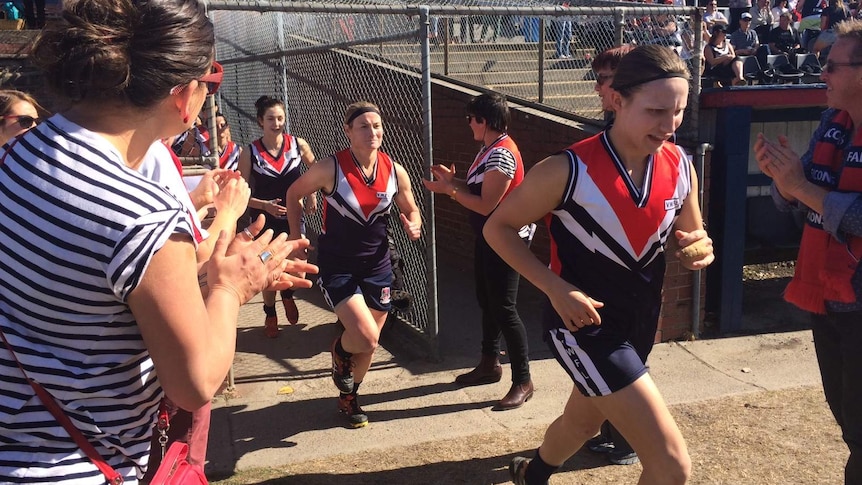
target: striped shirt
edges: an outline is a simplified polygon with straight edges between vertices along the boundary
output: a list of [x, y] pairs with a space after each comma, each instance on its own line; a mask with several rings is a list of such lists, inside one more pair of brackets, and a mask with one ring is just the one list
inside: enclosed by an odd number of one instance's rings
[[[193, 236], [192, 226], [181, 203], [157, 185], [126, 166], [120, 153], [100, 136], [57, 115], [27, 133], [7, 153], [0, 168], [0, 302], [0, 326], [30, 377], [45, 386], [74, 424], [113, 468], [124, 476], [127, 484], [136, 482], [147, 465], [152, 424], [162, 392], [127, 299], [140, 282], [154, 253], [175, 233]], [[105, 484], [103, 476], [44, 407], [22, 375], [4, 346], [0, 350], [0, 483], [44, 483]]]

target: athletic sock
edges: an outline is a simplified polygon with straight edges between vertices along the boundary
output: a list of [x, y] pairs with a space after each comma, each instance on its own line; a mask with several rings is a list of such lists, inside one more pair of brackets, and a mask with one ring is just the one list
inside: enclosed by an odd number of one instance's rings
[[349, 359], [351, 358], [353, 354], [346, 351], [342, 346], [342, 342], [341, 338], [339, 338], [336, 343], [335, 348], [336, 353], [341, 357], [344, 359]]
[[281, 296], [283, 300], [292, 299], [294, 295], [295, 291], [296, 290], [280, 290], [280, 296]]
[[266, 316], [269, 317], [275, 317], [277, 316], [275, 306], [268, 306], [264, 303], [263, 308]]
[[530, 462], [527, 468], [525, 476], [525, 483], [532, 485], [547, 485], [551, 475], [556, 472], [559, 466], [553, 466], [546, 463], [541, 457], [538, 449], [537, 449], [534, 457]]
[[353, 394], [358, 394], [358, 390], [361, 384], [361, 382], [354, 382], [353, 390]]

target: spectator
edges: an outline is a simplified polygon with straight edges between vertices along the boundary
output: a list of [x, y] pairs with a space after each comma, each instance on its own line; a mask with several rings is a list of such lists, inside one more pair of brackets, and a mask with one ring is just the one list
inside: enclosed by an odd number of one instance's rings
[[0, 90], [0, 126], [0, 146], [5, 145], [12, 139], [26, 132], [40, 122], [40, 112], [45, 113], [45, 111], [30, 94], [20, 91], [8, 89], [10, 90]]
[[702, 20], [710, 31], [711, 31], [713, 25], [718, 24], [727, 26], [729, 22], [727, 18], [717, 8], [717, 0], [707, 0], [704, 14]]
[[778, 20], [783, 13], [791, 11], [788, 5], [788, 0], [774, 0], [773, 6], [771, 10], [773, 21], [773, 26], [777, 25]]
[[[829, 5], [821, 14], [820, 34], [815, 39], [809, 51], [820, 57], [821, 52], [831, 46], [835, 41], [837, 37], [833, 30], [835, 26], [851, 17], [849, 9], [845, 5], [843, 0], [829, 0]], [[825, 58], [820, 60], [822, 65], [825, 61]]]
[[728, 33], [732, 34], [734, 32], [739, 28], [739, 22], [743, 13], [749, 12], [752, 7], [752, 3], [751, 0], [729, 0], [730, 21], [728, 27]]
[[[517, 485], [547, 484], [549, 477], [593, 435], [606, 418], [619, 428], [639, 453], [643, 466], [638, 483], [685, 483], [691, 473], [691, 461], [683, 438], [644, 363], [652, 346], [659, 317], [665, 268], [665, 245], [668, 237], [675, 237], [682, 249], [677, 253], [682, 267], [692, 270], [702, 269], [713, 261], [711, 241], [704, 230], [698, 203], [698, 179], [682, 148], [668, 141], [681, 123], [689, 92], [687, 65], [666, 46], [639, 46], [621, 60], [611, 86], [616, 120], [612, 127], [538, 163], [525, 178], [524, 183], [501, 204], [485, 224], [484, 234], [494, 251], [547, 295], [544, 336], [550, 350], [575, 383], [561, 416], [549, 426], [532, 460], [516, 456], [509, 465], [510, 478]], [[552, 244], [551, 266], [541, 263], [517, 236], [520, 226], [543, 217], [547, 221]], [[642, 200], [642, 215], [621, 208], [632, 204], [632, 197]]]
[[[307, 142], [301, 138], [285, 133], [286, 115], [284, 101], [267, 96], [261, 96], [255, 103], [257, 124], [263, 131], [262, 136], [241, 152], [238, 164], [240, 172], [252, 188], [252, 196], [249, 202], [249, 211], [252, 218], [264, 215], [267, 227], [278, 233], [291, 233], [288, 223], [286, 207], [281, 203], [287, 190], [301, 175], [301, 163], [309, 167], [315, 163], [315, 156]], [[278, 319], [275, 307], [276, 293], [265, 289], [262, 293], [264, 316], [264, 335], [269, 338], [277, 338], [279, 334]], [[300, 317], [294, 298], [294, 290], [288, 289], [281, 292], [282, 304], [289, 324], [296, 324]], [[317, 206], [316, 196], [312, 193], [305, 202], [304, 207], [307, 213], [315, 213]], [[304, 222], [301, 227], [291, 228], [294, 235], [304, 233]]]
[[752, 19], [750, 29], [755, 31], [758, 35], [758, 39], [761, 43], [768, 38], [768, 34], [772, 27], [774, 22], [777, 22], [777, 18], [773, 18], [772, 11], [769, 7], [769, 0], [756, 0], [756, 4], [752, 7], [750, 12]]
[[[212, 72], [215, 33], [203, 5], [194, 0], [136, 2], [109, 0], [66, 1], [63, 6], [63, 23], [46, 27], [29, 54], [50, 86], [70, 107], [25, 134], [10, 150], [0, 173], [0, 259], [12, 269], [0, 272], [0, 325], [29, 379], [40, 384], [107, 463], [115, 466], [126, 483], [136, 483], [148, 466], [149, 445], [159, 400], [167, 393], [180, 407], [194, 411], [210, 401], [221, 385], [234, 357], [238, 308], [263, 288], [311, 284], [283, 272], [314, 270], [312, 266], [284, 261], [288, 252], [308, 245], [265, 232], [255, 240], [221, 232], [204, 273], [199, 274], [195, 258], [194, 228], [187, 208], [161, 186], [136, 171], [153, 142], [190, 128], [208, 92], [214, 92], [221, 77]], [[0, 347], [0, 482], [105, 484], [105, 476], [83, 453], [41, 402], [5, 347]], [[234, 179], [228, 185], [247, 199], [249, 189]]]
[[730, 41], [737, 55], [742, 55], [747, 56], [755, 54], [760, 44], [759, 43], [757, 33], [750, 29], [752, 21], [752, 17], [750, 13], [744, 12], [740, 19], [740, 28], [730, 36]]
[[761, 171], [772, 179], [772, 193], [776, 206], [782, 211], [797, 210], [806, 215], [794, 276], [784, 292], [786, 301], [810, 313], [814, 344], [827, 403], [841, 430], [842, 437], [850, 451], [844, 470], [844, 484], [849, 485], [862, 484], [862, 354], [858, 351], [862, 345], [862, 267], [862, 198], [862, 178], [859, 173], [858, 155], [861, 150], [858, 126], [862, 126], [862, 105], [858, 85], [862, 67], [862, 22], [850, 19], [835, 26], [837, 37], [821, 76], [826, 85], [826, 110], [812, 136], [807, 152], [801, 157], [792, 150], [786, 137], [781, 135], [774, 141], [759, 133], [754, 146], [755, 158]]
[[24, 12], [26, 25], [28, 29], [42, 29], [45, 25], [45, 12], [46, 0], [23, 0]]
[[[480, 362], [475, 369], [456, 377], [456, 382], [463, 385], [477, 385], [499, 382], [502, 377], [502, 368], [499, 360], [501, 335], [505, 340], [511, 364], [512, 385], [506, 395], [497, 403], [496, 410], [517, 409], [533, 396], [534, 389], [530, 373], [526, 330], [517, 310], [519, 275], [490, 248], [482, 235], [482, 229], [486, 220], [495, 209], [523, 180], [524, 168], [520, 153], [514, 141], [507, 133], [510, 111], [505, 97], [498, 94], [483, 94], [472, 99], [466, 106], [466, 118], [474, 140], [483, 144], [463, 179], [456, 178], [454, 166], [432, 165], [433, 180], [423, 180], [425, 187], [435, 193], [448, 195], [469, 211], [470, 224], [475, 234], [474, 269], [476, 295], [481, 312], [482, 337]], [[526, 248], [532, 240], [535, 225], [528, 224], [521, 228], [520, 235]]]
[[[555, 49], [556, 47], [555, 57], [559, 59], [571, 59], [572, 25], [572, 16], [562, 16], [560, 17], [554, 17], [553, 24], [555, 28]], [[569, 6], [569, 2], [563, 2], [561, 7], [568, 8]]]
[[724, 82], [730, 81], [734, 85], [746, 85], [747, 83], [742, 74], [742, 62], [736, 54], [731, 43], [727, 41], [726, 28], [723, 24], [715, 24], [712, 29], [710, 40], [704, 49], [704, 56], [706, 68], [704, 74], [711, 77], [718, 79]]
[[[770, 31], [768, 38], [769, 49], [771, 54], [784, 53], [792, 60], [797, 52], [801, 50], [801, 43], [799, 33], [791, 24], [792, 16], [788, 11], [780, 17], [778, 26]], [[766, 66], [765, 58], [760, 65]]]
[[350, 427], [359, 428], [368, 425], [368, 417], [358, 402], [358, 391], [367, 374], [391, 305], [391, 284], [393, 276], [386, 228], [393, 202], [399, 208], [401, 225], [412, 241], [421, 237], [421, 216], [414, 199], [410, 179], [405, 169], [380, 150], [383, 139], [383, 125], [379, 108], [370, 102], [356, 102], [347, 107], [343, 129], [350, 143], [349, 147], [312, 165], [287, 191], [285, 196], [292, 238], [300, 238], [302, 211], [301, 200], [321, 190], [325, 197], [324, 230], [318, 241], [318, 260], [321, 270], [318, 282], [326, 300], [344, 326], [344, 332], [334, 340], [330, 349], [333, 381], [339, 391], [338, 409], [347, 416]]

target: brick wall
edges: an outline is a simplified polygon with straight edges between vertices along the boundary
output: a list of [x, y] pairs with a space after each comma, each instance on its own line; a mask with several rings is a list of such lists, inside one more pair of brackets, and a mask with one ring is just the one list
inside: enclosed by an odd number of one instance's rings
[[[436, 83], [432, 89], [432, 115], [434, 146], [434, 164], [455, 165], [457, 174], [463, 177], [479, 148], [465, 119], [464, 108], [470, 97], [478, 93], [444, 83]], [[528, 108], [514, 107], [509, 133], [518, 144], [527, 170], [540, 160], [592, 134], [596, 128], [582, 126], [572, 121], [552, 116]], [[674, 255], [677, 245], [672, 237], [667, 249], [667, 267], [662, 308], [656, 342], [685, 338], [691, 333], [693, 273], [681, 267]], [[472, 264], [473, 235], [468, 223], [466, 209], [447, 197], [437, 196], [436, 201], [437, 247], [439, 252], [445, 252], [447, 258], [463, 259], [465, 264]], [[542, 261], [547, 262], [549, 255], [549, 241], [546, 228], [541, 223], [531, 249]], [[702, 297], [699, 322], [703, 319], [703, 298]], [[703, 180], [704, 190], [708, 192], [708, 180]], [[701, 285], [701, 297], [706, 289]]]

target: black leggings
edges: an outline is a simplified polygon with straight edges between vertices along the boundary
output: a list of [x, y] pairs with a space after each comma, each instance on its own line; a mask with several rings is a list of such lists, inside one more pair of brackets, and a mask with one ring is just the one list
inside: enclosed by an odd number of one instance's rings
[[516, 305], [520, 275], [499, 257], [480, 234], [475, 241], [475, 278], [477, 299], [482, 312], [482, 354], [490, 356], [499, 355], [501, 334], [505, 339], [512, 370], [512, 382], [518, 384], [527, 382], [530, 378], [527, 335], [525, 327], [519, 316]]

